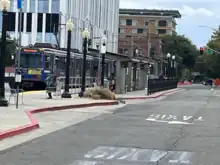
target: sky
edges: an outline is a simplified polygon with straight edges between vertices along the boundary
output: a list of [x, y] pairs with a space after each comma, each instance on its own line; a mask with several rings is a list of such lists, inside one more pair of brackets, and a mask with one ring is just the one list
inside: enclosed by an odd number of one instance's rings
[[[183, 18], [177, 19], [177, 33], [183, 35], [184, 35], [190, 39], [197, 47], [201, 47], [205, 45], [209, 40], [213, 32], [213, 28], [217, 28], [220, 24], [220, 0], [120, 0], [120, 8], [143, 9], [152, 9], [179, 10]], [[200, 26], [209, 26], [207, 27], [198, 27]]]

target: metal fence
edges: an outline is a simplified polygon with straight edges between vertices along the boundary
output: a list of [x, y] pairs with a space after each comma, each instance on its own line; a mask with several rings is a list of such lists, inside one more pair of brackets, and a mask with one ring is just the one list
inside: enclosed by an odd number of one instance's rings
[[154, 93], [166, 90], [174, 89], [177, 88], [178, 80], [176, 79], [149, 79], [148, 82], [148, 95]]
[[[79, 93], [80, 91], [81, 86], [82, 82], [82, 77], [70, 77], [69, 80], [70, 93], [73, 94]], [[65, 83], [65, 77], [58, 77], [56, 81], [57, 81], [56, 86], [56, 91], [57, 93], [61, 93], [61, 90], [64, 89]], [[96, 78], [94, 77], [86, 77], [86, 83], [85, 83], [87, 88], [91, 88], [95, 86], [96, 86], [95, 83]]]

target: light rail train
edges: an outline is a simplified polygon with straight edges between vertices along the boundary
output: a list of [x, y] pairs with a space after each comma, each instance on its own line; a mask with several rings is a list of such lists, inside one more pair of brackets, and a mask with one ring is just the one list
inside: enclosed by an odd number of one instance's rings
[[[56, 74], [57, 77], [61, 76], [65, 76], [66, 54], [66, 50], [60, 50], [53, 46], [50, 48], [43, 46], [46, 45], [52, 45], [50, 44], [42, 44], [38, 43], [33, 46], [24, 47], [21, 49], [20, 60], [20, 70], [22, 75], [22, 79], [21, 88], [25, 90], [41, 90], [45, 89], [46, 85], [45, 80], [49, 74]], [[70, 71], [70, 77], [81, 77], [83, 68], [82, 69], [83, 63], [83, 54], [78, 52], [71, 50]], [[97, 76], [98, 67], [99, 63], [99, 57], [88, 54], [87, 57], [86, 68], [86, 77], [94, 78], [94, 80], [87, 82], [86, 86], [91, 86], [93, 82]], [[106, 58], [105, 63], [105, 75], [106, 77], [113, 73], [115, 68], [115, 64], [114, 60]], [[6, 80], [8, 76], [9, 77], [13, 78], [15, 74], [15, 70], [16, 70], [14, 66], [9, 66], [11, 67], [6, 67], [5, 72]], [[74, 82], [71, 83], [80, 85], [81, 84]], [[100, 68], [102, 67], [100, 62]]]

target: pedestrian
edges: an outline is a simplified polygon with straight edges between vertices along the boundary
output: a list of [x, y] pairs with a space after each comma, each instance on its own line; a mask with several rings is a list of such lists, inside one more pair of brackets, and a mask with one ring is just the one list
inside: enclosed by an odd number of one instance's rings
[[49, 74], [47, 78], [46, 79], [46, 84], [48, 89], [47, 93], [48, 95], [48, 99], [52, 99], [52, 91], [53, 89], [56, 90], [56, 76], [52, 74]]

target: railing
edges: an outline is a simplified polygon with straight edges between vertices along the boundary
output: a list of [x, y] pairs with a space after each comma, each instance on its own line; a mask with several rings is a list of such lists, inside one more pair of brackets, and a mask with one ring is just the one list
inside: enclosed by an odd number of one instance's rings
[[[70, 77], [69, 79], [69, 83], [70, 91], [68, 91], [72, 94], [75, 94], [80, 92], [80, 90], [82, 82], [82, 77]], [[57, 81], [56, 85], [57, 83], [56, 89], [57, 87], [56, 91], [58, 92], [62, 90], [63, 88], [64, 90], [65, 82], [65, 77], [59, 77], [58, 76]], [[86, 77], [86, 82], [85, 84], [87, 88], [90, 88], [95, 86], [94, 81], [95, 83], [95, 77]]]
[[148, 82], [148, 94], [152, 94], [158, 92], [166, 90], [174, 89], [177, 88], [178, 80], [176, 79], [149, 79]]

